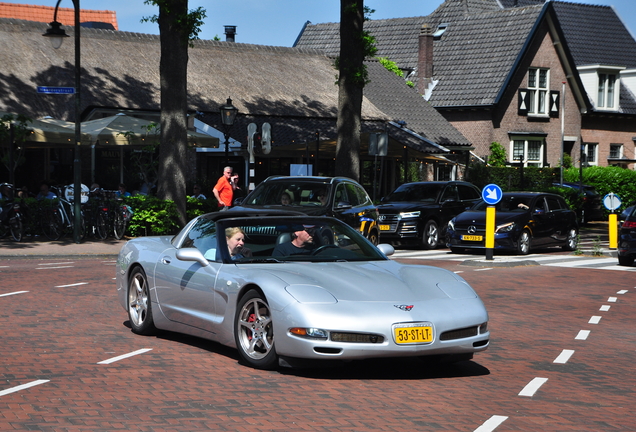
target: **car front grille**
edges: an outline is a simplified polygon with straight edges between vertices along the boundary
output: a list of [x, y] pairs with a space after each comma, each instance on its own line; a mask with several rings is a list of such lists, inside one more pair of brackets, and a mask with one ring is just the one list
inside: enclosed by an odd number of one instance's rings
[[387, 225], [389, 226], [389, 230], [382, 230], [382, 232], [394, 232], [397, 230], [399, 222], [399, 216], [397, 215], [384, 215], [382, 213], [379, 217], [379, 224], [382, 225]]
[[444, 341], [460, 339], [466, 338], [478, 335], [478, 326], [473, 326], [475, 327], [470, 327], [461, 329], [453, 330], [445, 332], [440, 335], [440, 340]]

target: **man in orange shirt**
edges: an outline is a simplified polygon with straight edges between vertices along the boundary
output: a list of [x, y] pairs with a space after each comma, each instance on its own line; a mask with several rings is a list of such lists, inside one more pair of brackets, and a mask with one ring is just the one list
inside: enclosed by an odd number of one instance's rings
[[229, 208], [232, 204], [234, 192], [236, 186], [233, 181], [232, 177], [233, 171], [232, 167], [228, 166], [224, 168], [223, 176], [220, 177], [213, 189], [213, 193], [217, 200], [220, 209], [225, 208]]

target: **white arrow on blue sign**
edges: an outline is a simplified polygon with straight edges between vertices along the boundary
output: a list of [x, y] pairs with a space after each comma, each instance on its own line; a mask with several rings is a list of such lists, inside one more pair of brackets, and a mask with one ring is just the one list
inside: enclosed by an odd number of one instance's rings
[[42, 86], [38, 86], [37, 89], [37, 93], [52, 94], [74, 94], [75, 92], [75, 88], [73, 87], [60, 87]]
[[483, 188], [482, 193], [482, 198], [487, 204], [492, 205], [497, 204], [501, 200], [502, 196], [502, 190], [498, 185], [494, 184], [489, 184]]

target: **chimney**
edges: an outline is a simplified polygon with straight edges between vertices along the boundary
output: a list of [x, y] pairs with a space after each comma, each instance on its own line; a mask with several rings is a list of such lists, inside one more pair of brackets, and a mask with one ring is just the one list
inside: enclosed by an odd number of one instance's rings
[[420, 94], [425, 94], [428, 87], [432, 81], [433, 73], [433, 43], [434, 39], [432, 29], [429, 24], [423, 24], [419, 36], [418, 67], [417, 75], [418, 73], [417, 89]]
[[224, 25], [225, 29], [226, 41], [229, 42], [235, 42], [236, 28], [236, 26], [228, 25]]

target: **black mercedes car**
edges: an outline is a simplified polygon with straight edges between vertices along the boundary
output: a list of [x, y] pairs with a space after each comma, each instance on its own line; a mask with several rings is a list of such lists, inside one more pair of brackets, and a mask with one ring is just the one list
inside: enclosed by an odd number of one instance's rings
[[235, 200], [235, 206], [231, 209], [281, 209], [297, 211], [312, 216], [320, 216], [324, 215], [334, 217], [343, 221], [353, 228], [358, 230], [369, 240], [377, 246], [379, 238], [378, 219], [378, 210], [362, 186], [350, 178], [341, 177], [293, 176], [271, 176], [262, 182], [250, 193], [243, 199]]
[[471, 207], [481, 199], [481, 192], [477, 187], [470, 183], [462, 181], [438, 181], [434, 182], [419, 182], [405, 183], [383, 198], [379, 207], [380, 217], [380, 230], [383, 242], [390, 243], [394, 245], [418, 245], [426, 249], [434, 249], [443, 241], [446, 225], [451, 218]]
[[631, 211], [625, 215], [625, 219], [620, 228], [618, 243], [618, 257], [619, 265], [626, 266], [630, 266], [633, 264], [636, 257], [636, 206], [631, 207]]
[[[558, 246], [570, 251], [575, 250], [578, 243], [578, 224], [576, 214], [559, 195], [535, 192], [506, 192], [495, 206], [494, 250], [512, 251], [524, 255], [529, 253], [532, 248]], [[447, 236], [447, 245], [453, 253], [459, 253], [467, 249], [485, 248], [486, 226], [486, 209], [489, 205], [482, 200], [472, 208], [456, 216], [448, 223]]]

